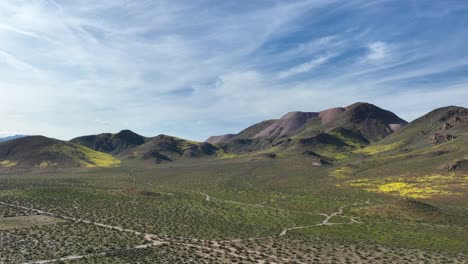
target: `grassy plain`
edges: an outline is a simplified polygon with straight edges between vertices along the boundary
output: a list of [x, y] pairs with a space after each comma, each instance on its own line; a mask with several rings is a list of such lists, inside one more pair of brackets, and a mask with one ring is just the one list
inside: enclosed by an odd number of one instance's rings
[[[468, 229], [467, 175], [462, 172], [430, 174], [426, 171], [440, 170], [440, 164], [429, 164], [416, 157], [409, 162], [402, 156], [379, 156], [380, 151], [393, 151], [388, 147], [375, 147], [357, 153], [344, 153], [355, 158], [338, 160], [331, 166], [313, 166], [307, 156], [283, 154], [274, 159], [247, 155], [214, 159], [194, 159], [156, 165], [134, 160], [123, 160], [119, 167], [83, 169], [68, 172], [16, 174], [0, 175], [0, 203], [0, 231], [9, 243], [0, 246], [0, 263], [17, 263], [60, 258], [73, 255], [85, 258], [61, 260], [67, 263], [212, 263], [227, 262], [255, 263], [262, 260], [284, 263], [340, 262], [345, 263], [359, 262], [378, 263], [419, 261], [457, 263], [466, 262]], [[13, 217], [31, 218], [38, 213], [27, 208], [32, 208], [56, 215], [59, 222], [49, 225], [22, 225], [20, 220], [15, 228], [2, 228], [2, 223]], [[156, 235], [162, 245], [134, 248], [152, 242], [141, 235], [89, 223], [96, 223]], [[33, 251], [21, 257], [20, 252], [31, 245], [35, 245]], [[417, 187], [428, 188], [421, 193], [406, 190]], [[385, 159], [391, 159], [397, 167], [391, 167]], [[428, 164], [430, 168], [420, 168], [421, 164]]]

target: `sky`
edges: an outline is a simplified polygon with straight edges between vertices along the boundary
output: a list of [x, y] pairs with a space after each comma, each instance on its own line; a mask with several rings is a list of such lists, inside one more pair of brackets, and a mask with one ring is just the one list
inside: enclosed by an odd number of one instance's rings
[[438, 107], [450, 105], [468, 106], [468, 0], [375, 0], [299, 0], [295, 1], [275, 0], [216, 1], [204, 0], [59, 0], [1, 0], [0, 6], [0, 136], [14, 134], [42, 135], [67, 140], [77, 136], [130, 129], [145, 136], [166, 134], [194, 140], [203, 140], [212, 135], [235, 133], [261, 120], [278, 118], [290, 111], [318, 111], [338, 106], [346, 106], [358, 101], [369, 102], [394, 112], [405, 120], [410, 121]]

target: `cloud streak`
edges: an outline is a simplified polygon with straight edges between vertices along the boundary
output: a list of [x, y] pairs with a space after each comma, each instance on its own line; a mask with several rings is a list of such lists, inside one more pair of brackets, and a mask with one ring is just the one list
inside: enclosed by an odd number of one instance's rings
[[311, 60], [305, 63], [298, 65], [286, 70], [279, 73], [278, 76], [281, 79], [290, 77], [299, 74], [306, 73], [316, 68], [330, 60], [335, 55], [326, 55]]

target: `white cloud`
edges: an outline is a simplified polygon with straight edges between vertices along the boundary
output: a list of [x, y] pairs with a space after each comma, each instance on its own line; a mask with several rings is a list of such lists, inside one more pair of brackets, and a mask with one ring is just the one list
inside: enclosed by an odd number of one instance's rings
[[336, 55], [329, 55], [322, 56], [314, 59], [302, 64], [293, 67], [287, 70], [283, 71], [278, 74], [278, 77], [282, 79], [290, 77], [299, 74], [305, 73], [310, 71], [316, 68], [325, 63], [335, 56]]
[[371, 61], [377, 61], [382, 60], [388, 58], [389, 55], [391, 50], [389, 44], [379, 41], [378, 42], [374, 42], [369, 44], [368, 46], [368, 50], [367, 59]]

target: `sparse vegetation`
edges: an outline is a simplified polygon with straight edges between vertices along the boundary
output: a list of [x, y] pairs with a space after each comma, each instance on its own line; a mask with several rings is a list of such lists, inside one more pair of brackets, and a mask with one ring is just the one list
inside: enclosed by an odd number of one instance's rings
[[[463, 169], [449, 170], [445, 166], [468, 156], [465, 148], [468, 138], [460, 136], [453, 140], [435, 145], [426, 139], [418, 141], [411, 125], [381, 142], [361, 148], [366, 142], [357, 131], [339, 130], [320, 132], [309, 127], [300, 133], [309, 134], [300, 146], [300, 137], [253, 142], [248, 148], [230, 145], [239, 152], [234, 153], [219, 146], [207, 145], [167, 136], [146, 139], [134, 149], [127, 149], [125, 144], [114, 138], [112, 151], [122, 150], [118, 158], [77, 145], [43, 138], [22, 139], [30, 144], [40, 144], [40, 151], [32, 151], [28, 154], [14, 153], [13, 158], [1, 157], [6, 174], [0, 174], [0, 263], [20, 263], [43, 260], [56, 260], [60, 263], [254, 263], [258, 262], [295, 263], [323, 262], [336, 263], [406, 263], [411, 262], [466, 263], [468, 228], [466, 216], [468, 185], [468, 177]], [[164, 155], [169, 159], [159, 164], [137, 157], [145, 153]], [[32, 160], [36, 171], [11, 171], [7, 169], [25, 166], [25, 158]], [[318, 158], [327, 162], [322, 166], [312, 165]], [[14, 160], [15, 165], [5, 168]], [[55, 170], [64, 164], [71, 165]], [[376, 136], [371, 130], [368, 135]]]

